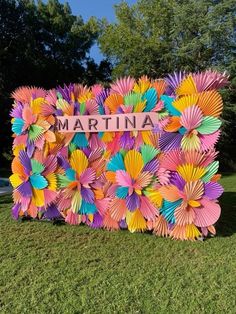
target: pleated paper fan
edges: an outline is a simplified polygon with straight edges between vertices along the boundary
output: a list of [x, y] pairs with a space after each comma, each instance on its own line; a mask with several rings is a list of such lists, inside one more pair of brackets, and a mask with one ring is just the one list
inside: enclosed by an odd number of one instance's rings
[[188, 206], [187, 207], [185, 203], [182, 203], [180, 206], [175, 209], [175, 213], [174, 213], [176, 224], [181, 226], [185, 226], [193, 223], [195, 217], [195, 213], [192, 207]]
[[225, 73], [221, 74], [215, 71], [207, 70], [209, 71], [201, 72], [200, 72], [193, 74], [193, 77], [197, 87], [198, 92], [200, 92], [209, 90], [218, 89], [227, 85], [228, 81], [228, 77]]
[[143, 76], [139, 78], [138, 82], [137, 82], [134, 84], [133, 91], [137, 93], [142, 93], [142, 94], [146, 92], [150, 87], [151, 89], [151, 82], [147, 76]]
[[205, 135], [211, 134], [215, 132], [219, 129], [221, 125], [221, 121], [217, 118], [209, 116], [205, 116], [207, 117], [204, 117], [200, 126], [196, 128], [198, 129], [197, 130], [200, 134]]
[[193, 224], [188, 225], [184, 226], [175, 225], [173, 229], [171, 230], [170, 235], [173, 239], [182, 240], [189, 240], [193, 241], [197, 239], [197, 238], [201, 236], [201, 234], [197, 227]]
[[164, 125], [164, 130], [168, 132], [174, 132], [178, 131], [181, 127], [180, 118], [177, 116], [172, 116], [174, 117], [170, 117], [169, 122], [165, 127]]
[[116, 190], [116, 196], [121, 199], [126, 199], [126, 196], [127, 198], [129, 192], [129, 188], [126, 186], [119, 186]]
[[35, 87], [22, 86], [22, 87], [17, 88], [11, 95], [11, 97], [23, 103], [29, 103], [31, 100], [33, 95], [36, 98], [40, 97], [43, 98], [46, 96], [46, 92], [44, 89]]
[[178, 71], [180, 72], [175, 72], [171, 74], [168, 74], [166, 78], [165, 79], [165, 80], [168, 85], [168, 86], [171, 90], [171, 92], [174, 92], [183, 80], [184, 79], [186, 75], [185, 72]]
[[[81, 175], [84, 170], [88, 167], [88, 160], [86, 156], [83, 152], [84, 151], [78, 150], [74, 150], [76, 151], [73, 151], [70, 157], [70, 161], [72, 169], [73, 169], [78, 173], [76, 174]], [[80, 161], [78, 164], [78, 160]]]
[[184, 155], [184, 159], [186, 163], [202, 166], [206, 158], [206, 155], [203, 153], [196, 150], [188, 150], [190, 151], [186, 151]]
[[186, 152], [189, 151], [199, 150], [200, 148], [200, 139], [198, 135], [194, 133], [192, 133], [188, 135], [184, 135], [181, 141], [181, 146], [182, 150]]
[[208, 182], [204, 184], [204, 189], [205, 191], [204, 196], [209, 199], [212, 200], [218, 199], [222, 194], [224, 190], [222, 186], [219, 183], [215, 182]]
[[142, 101], [142, 95], [141, 93], [137, 93], [131, 92], [125, 96], [124, 97], [124, 104], [127, 105], [131, 105], [136, 106], [141, 103], [142, 103], [143, 99]]
[[132, 179], [137, 179], [137, 178], [142, 170], [144, 165], [143, 159], [141, 154], [135, 150], [132, 150], [128, 151], [124, 158], [124, 162], [126, 170], [130, 175]]
[[12, 132], [16, 134], [16, 135], [20, 135], [22, 134], [24, 125], [24, 121], [20, 118], [15, 118], [13, 119], [12, 128]]
[[165, 93], [167, 86], [167, 82], [166, 84], [165, 80], [161, 79], [158, 79], [151, 82], [152, 83], [152, 87], [154, 87], [157, 93], [158, 98], [160, 99], [160, 97]]
[[126, 196], [126, 206], [130, 212], [134, 212], [136, 209], [140, 208], [140, 196], [135, 192], [133, 192], [133, 193]]
[[72, 116], [74, 113], [74, 106], [70, 104], [65, 100], [61, 98], [57, 100], [56, 104], [56, 108], [62, 111], [64, 115]]
[[118, 79], [115, 83], [111, 85], [111, 89], [116, 93], [117, 93], [123, 96], [128, 94], [128, 93], [132, 91], [133, 88], [135, 83], [135, 79], [129, 76], [127, 77]]
[[43, 172], [45, 168], [43, 164], [42, 164], [36, 160], [35, 159], [31, 159], [31, 166], [33, 173], [38, 174], [42, 173]]
[[48, 186], [48, 182], [47, 181], [42, 175], [38, 174], [32, 174], [30, 177], [30, 181], [32, 185], [35, 189], [39, 189], [40, 190], [46, 188]]
[[151, 88], [147, 90], [144, 94], [142, 98], [143, 101], [146, 101], [146, 105], [144, 111], [144, 112], [148, 112], [153, 110], [155, 107], [157, 103], [157, 93], [155, 89], [153, 88]]
[[95, 115], [99, 114], [99, 107], [96, 101], [94, 100], [96, 99], [90, 99], [86, 101], [86, 112], [90, 115]]
[[170, 180], [170, 184], [172, 184], [177, 187], [180, 192], [180, 195], [182, 195], [182, 192], [184, 188], [186, 182], [185, 181], [177, 172], [172, 172], [171, 175]]
[[107, 166], [107, 170], [111, 171], [124, 170], [125, 170], [125, 166], [124, 164], [123, 157], [120, 152], [118, 153], [114, 156], [112, 158], [108, 163]]
[[132, 180], [129, 174], [124, 170], [117, 170], [116, 173], [116, 183], [121, 186], [124, 187], [130, 187], [132, 184]]
[[176, 94], [180, 96], [185, 95], [189, 95], [198, 93], [197, 92], [197, 88], [192, 75], [188, 75], [180, 84], [177, 88], [176, 90]]
[[55, 191], [57, 190], [57, 177], [55, 173], [50, 173], [47, 177], [46, 175], [46, 179], [48, 183], [48, 189]]
[[127, 210], [126, 203], [124, 199], [116, 198], [114, 198], [111, 202], [109, 206], [109, 209], [110, 215], [114, 220], [118, 222], [124, 218], [126, 214]]
[[148, 173], [156, 174], [157, 171], [159, 166], [159, 161], [156, 157], [156, 159], [154, 159], [150, 161], [147, 163], [146, 164], [143, 168], [143, 171], [150, 172]]
[[159, 146], [162, 151], [167, 152], [174, 149], [180, 148], [182, 137], [182, 135], [177, 133], [178, 134], [174, 133], [164, 132], [163, 133], [159, 139]]
[[174, 149], [164, 154], [161, 160], [161, 162], [160, 166], [167, 169], [174, 171], [176, 171], [177, 166], [179, 166], [182, 162], [182, 154], [180, 150], [178, 149]]
[[168, 226], [168, 224], [164, 217], [161, 215], [159, 215], [154, 222], [154, 226], [153, 231], [154, 234], [164, 237], [167, 237], [169, 233]]
[[206, 168], [204, 176], [202, 177], [202, 181], [205, 182], [206, 182], [210, 181], [213, 176], [217, 173], [219, 166], [219, 161], [215, 161], [213, 162], [209, 165]]
[[166, 110], [170, 113], [170, 115], [176, 116], [180, 116], [181, 115], [180, 111], [175, 108], [173, 104], [174, 100], [174, 98], [166, 95], [162, 95], [160, 100], [164, 102], [164, 106]]
[[201, 202], [202, 206], [198, 208], [194, 208], [195, 214], [196, 215], [195, 217], [194, 224], [199, 227], [207, 227], [212, 225], [219, 219], [221, 211], [220, 206], [216, 203], [212, 201], [205, 199], [201, 199], [203, 200]]
[[186, 182], [195, 181], [196, 181], [203, 177], [206, 172], [207, 172], [204, 168], [200, 167], [197, 167], [192, 164], [185, 164], [177, 167], [177, 171], [182, 177]]
[[194, 95], [189, 95], [180, 97], [173, 101], [173, 105], [179, 112], [183, 112], [185, 109], [189, 107], [197, 104], [199, 96], [198, 94], [192, 94]]
[[181, 197], [181, 196], [177, 187], [173, 185], [167, 185], [165, 186], [161, 186], [159, 189], [160, 194], [161, 194], [164, 199], [170, 202], [174, 202], [180, 199]]
[[148, 188], [144, 191], [144, 194], [149, 198], [151, 202], [159, 208], [162, 206], [163, 198], [159, 190], [158, 189], [150, 188], [152, 187]]
[[[188, 182], [186, 183], [184, 188], [184, 192], [188, 201], [194, 201], [201, 199], [204, 192], [204, 187], [203, 182], [199, 180], [200, 181]], [[191, 206], [193, 206], [193, 202], [192, 202]]]
[[137, 178], [136, 183], [135, 181], [135, 185], [136, 191], [141, 191], [141, 188], [144, 188], [150, 185], [150, 184], [153, 180], [153, 174], [154, 176], [156, 171], [143, 171]]
[[158, 212], [157, 208], [152, 204], [146, 196], [141, 196], [140, 199], [141, 200], [140, 205], [140, 211], [144, 217], [148, 220], [152, 220], [157, 216]]
[[219, 138], [221, 133], [220, 130], [217, 131], [211, 134], [207, 135], [200, 135], [199, 137], [201, 144], [201, 151], [206, 151], [213, 148], [216, 143], [217, 142]]
[[140, 210], [138, 209], [136, 209], [133, 213], [129, 212], [127, 212], [126, 221], [127, 221], [128, 229], [129, 231], [133, 233], [133, 232], [140, 231], [142, 232], [146, 230], [147, 229], [147, 225], [146, 221], [143, 216]]
[[170, 202], [166, 200], [164, 200], [161, 208], [160, 209], [160, 214], [162, 214], [169, 224], [170, 223], [175, 223], [175, 219], [174, 214], [177, 207], [179, 207], [182, 201], [183, 200], [178, 200], [174, 202]]
[[209, 91], [203, 92], [199, 94], [199, 98], [197, 104], [201, 109], [204, 115], [207, 116], [212, 116], [217, 118], [221, 115], [223, 108], [223, 103], [221, 95], [216, 91], [214, 89], [213, 91]]
[[106, 105], [109, 109], [111, 113], [117, 113], [118, 108], [124, 103], [124, 101], [123, 96], [122, 96], [118, 94], [112, 94], [108, 96], [105, 101], [105, 107]]
[[183, 111], [180, 119], [180, 123], [188, 130], [192, 130], [197, 128], [201, 123], [203, 115], [199, 107], [194, 105], [192, 106], [187, 108]]
[[29, 133], [29, 140], [34, 141], [38, 140], [43, 135], [44, 131], [43, 127], [42, 127], [38, 125], [34, 124], [30, 126]]
[[159, 150], [150, 145], [142, 145], [141, 148], [141, 153], [143, 161], [145, 165], [149, 162], [154, 158], [155, 158], [159, 151]]

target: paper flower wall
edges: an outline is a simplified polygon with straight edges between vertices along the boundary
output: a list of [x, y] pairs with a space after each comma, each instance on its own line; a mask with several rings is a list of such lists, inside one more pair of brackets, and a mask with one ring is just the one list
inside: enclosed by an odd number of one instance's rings
[[[214, 225], [219, 218], [221, 210], [217, 200], [224, 190], [217, 181], [221, 176], [217, 174], [219, 163], [215, 159], [217, 155], [215, 147], [220, 135], [221, 122], [220, 117], [223, 107], [223, 102], [218, 90], [227, 84], [227, 75], [212, 71], [190, 74], [182, 72], [172, 74], [163, 79], [151, 80], [145, 76], [136, 81], [132, 76], [118, 79], [108, 89], [98, 84], [91, 87], [74, 84], [46, 91], [42, 89], [31, 87], [22, 87], [13, 92], [14, 103], [10, 114], [12, 118], [12, 130], [14, 134], [12, 172], [10, 180], [14, 189], [13, 194], [14, 204], [12, 212], [14, 218], [29, 216], [39, 219], [63, 219], [70, 224], [86, 224], [93, 228], [104, 228], [111, 230], [127, 228], [130, 232], [152, 230], [154, 234], [184, 240], [194, 240], [210, 233], [215, 234]], [[61, 133], [55, 128], [56, 118], [61, 117], [97, 115], [124, 115], [132, 113], [150, 113], [157, 113], [158, 121], [151, 131], [123, 131], [80, 133], [71, 132]]]

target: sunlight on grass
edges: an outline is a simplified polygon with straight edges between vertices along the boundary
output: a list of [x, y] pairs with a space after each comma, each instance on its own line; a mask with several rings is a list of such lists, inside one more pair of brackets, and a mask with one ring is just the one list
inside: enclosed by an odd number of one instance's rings
[[85, 226], [54, 225], [50, 223], [33, 221], [17, 222], [12, 219], [10, 214], [11, 198], [7, 196], [0, 199], [0, 313], [7, 313], [188, 313], [235, 313], [236, 265], [236, 175], [226, 175], [221, 181], [225, 188], [225, 192], [220, 201], [223, 209], [221, 218], [217, 225], [218, 236], [202, 242], [183, 242], [160, 238], [147, 234], [132, 234], [126, 231], [110, 232], [103, 230], [92, 230]]

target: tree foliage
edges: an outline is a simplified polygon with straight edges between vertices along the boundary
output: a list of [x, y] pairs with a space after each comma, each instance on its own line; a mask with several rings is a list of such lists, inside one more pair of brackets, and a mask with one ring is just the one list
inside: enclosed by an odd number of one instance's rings
[[231, 77], [232, 83], [230, 88], [222, 92], [225, 100], [225, 109], [223, 115], [224, 122], [221, 141], [219, 147], [221, 154], [221, 164], [224, 168], [235, 165], [236, 159], [235, 147], [236, 143], [236, 100], [235, 96], [236, 86], [236, 65], [235, 61], [236, 51], [236, 4], [235, 0], [149, 0], [138, 0], [136, 5], [130, 6], [124, 2], [115, 6], [117, 22], [111, 24], [107, 22], [103, 24], [103, 32], [99, 39], [101, 50], [113, 62], [113, 78], [127, 74], [137, 77], [143, 75], [147, 75], [151, 77], [159, 77], [177, 70], [196, 71], [212, 68], [222, 71], [227, 70]]
[[102, 81], [108, 79], [110, 67], [106, 61], [102, 61], [98, 66], [89, 56], [90, 49], [98, 37], [100, 27], [98, 21], [93, 17], [85, 23], [81, 17], [72, 15], [70, 7], [67, 3], [62, 4], [57, 0], [50, 0], [46, 3], [40, 0], [36, 3], [32, 0], [0, 0], [0, 24], [1, 28], [0, 37], [0, 99], [1, 109], [0, 122], [2, 127], [0, 132], [0, 136], [1, 143], [6, 142], [3, 148], [3, 152], [8, 151], [11, 144], [10, 133], [9, 113], [11, 102], [9, 97], [11, 92], [17, 87], [24, 85], [34, 85], [49, 88], [61, 84], [72, 82], [81, 82], [89, 84], [93, 84], [98, 80]]

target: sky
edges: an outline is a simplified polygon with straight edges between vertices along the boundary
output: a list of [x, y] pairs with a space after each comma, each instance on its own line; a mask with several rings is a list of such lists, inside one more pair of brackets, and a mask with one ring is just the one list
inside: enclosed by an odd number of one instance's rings
[[[106, 17], [110, 23], [115, 21], [114, 7], [113, 9], [114, 5], [119, 3], [123, 1], [120, 0], [67, 0], [71, 8], [74, 15], [80, 15], [83, 17], [84, 21], [87, 21], [91, 16], [95, 16], [99, 18]], [[103, 57], [98, 47], [96, 45], [91, 49], [90, 53], [91, 57], [98, 63], [103, 59]], [[126, 0], [126, 2], [130, 5], [134, 4], [138, 1], [136, 0]], [[64, 0], [59, 1], [63, 3], [66, 1]]]

